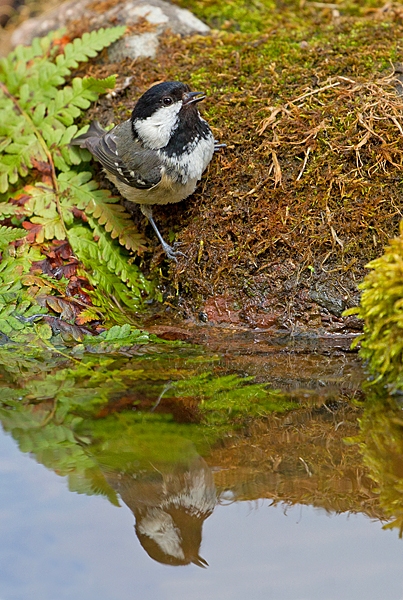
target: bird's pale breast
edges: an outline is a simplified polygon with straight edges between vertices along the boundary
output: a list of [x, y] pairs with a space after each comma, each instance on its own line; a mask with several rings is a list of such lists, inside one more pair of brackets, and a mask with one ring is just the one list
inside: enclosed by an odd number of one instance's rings
[[128, 185], [119, 180], [113, 175], [106, 171], [107, 176], [115, 185], [123, 197], [132, 202], [139, 204], [145, 204], [149, 205], [156, 204], [160, 204], [177, 203], [186, 198], [193, 193], [196, 187], [198, 180], [197, 178], [189, 179], [186, 184], [172, 181], [163, 173], [161, 180], [158, 184], [148, 189], [139, 189]]

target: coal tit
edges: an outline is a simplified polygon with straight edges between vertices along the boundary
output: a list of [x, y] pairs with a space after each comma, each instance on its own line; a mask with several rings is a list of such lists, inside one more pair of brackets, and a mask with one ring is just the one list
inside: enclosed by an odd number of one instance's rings
[[166, 243], [159, 231], [153, 218], [151, 205], [173, 203], [181, 201], [193, 193], [215, 150], [223, 145], [217, 144], [207, 122], [201, 117], [197, 108], [197, 103], [206, 97], [200, 92], [192, 92], [188, 85], [175, 81], [168, 81], [153, 86], [140, 97], [135, 106], [130, 119], [116, 126], [107, 132], [96, 122], [92, 122], [87, 132], [73, 139], [71, 143], [88, 149], [104, 168], [107, 176], [115, 185], [123, 197], [132, 202], [139, 204], [142, 212], [148, 219], [160, 241], [168, 258], [175, 260], [179, 253]]

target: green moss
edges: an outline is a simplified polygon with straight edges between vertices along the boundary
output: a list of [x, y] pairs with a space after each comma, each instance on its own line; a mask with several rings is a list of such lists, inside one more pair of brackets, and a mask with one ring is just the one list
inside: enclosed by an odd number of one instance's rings
[[[211, 27], [246, 33], [264, 32], [284, 24], [295, 29], [304, 28], [307, 22], [320, 20], [322, 15], [333, 18], [334, 2], [328, 8], [325, 3], [319, 7], [313, 3], [302, 3], [298, 0], [254, 0], [250, 1], [244, 0], [176, 0], [179, 5], [192, 11], [201, 19], [208, 23]], [[357, 17], [363, 17], [373, 13], [384, 6], [384, 2], [377, 0], [362, 0], [364, 1], [338, 2], [340, 16]]]
[[400, 236], [393, 240], [387, 248], [384, 255], [371, 262], [368, 266], [371, 270], [360, 287], [363, 290], [360, 307], [349, 312], [356, 312], [359, 317], [364, 320], [364, 333], [360, 338], [361, 346], [360, 353], [363, 359], [368, 361], [369, 368], [375, 377], [374, 382], [387, 384], [392, 390], [403, 390], [403, 223]]
[[237, 30], [251, 33], [261, 31], [267, 24], [271, 20], [276, 8], [276, 3], [272, 0], [251, 1], [243, 0], [238, 0], [226, 2], [220, 2], [205, 0], [185, 0], [181, 5], [191, 10], [201, 18], [208, 22], [210, 26], [217, 28], [223, 27], [227, 29]]

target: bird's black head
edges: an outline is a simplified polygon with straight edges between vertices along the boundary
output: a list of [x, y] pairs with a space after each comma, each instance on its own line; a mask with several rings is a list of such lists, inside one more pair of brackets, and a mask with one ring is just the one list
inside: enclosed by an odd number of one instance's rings
[[190, 90], [189, 86], [177, 81], [167, 81], [153, 86], [143, 94], [137, 102], [132, 113], [132, 121], [139, 119], [145, 119], [149, 117], [160, 108], [172, 106], [174, 103], [182, 102], [184, 97]]
[[196, 104], [205, 97], [199, 92], [191, 92], [188, 85], [175, 81], [170, 81], [155, 85], [141, 96], [134, 108], [131, 119], [134, 136], [142, 141], [145, 147], [152, 149], [160, 149], [166, 146], [175, 135], [178, 129], [186, 129], [188, 133], [188, 138], [192, 140], [192, 130], [201, 121]]

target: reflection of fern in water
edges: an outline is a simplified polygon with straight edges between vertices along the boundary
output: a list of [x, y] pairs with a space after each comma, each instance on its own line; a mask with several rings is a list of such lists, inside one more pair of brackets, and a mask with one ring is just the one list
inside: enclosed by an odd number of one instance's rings
[[[89, 494], [103, 494], [116, 501], [114, 493], [103, 478], [98, 464], [124, 471], [126, 458], [131, 456], [142, 469], [154, 461], [171, 462], [180, 461], [191, 442], [201, 456], [207, 455], [211, 446], [228, 435], [273, 412], [282, 412], [294, 408], [297, 404], [280, 391], [273, 390], [268, 384], [254, 382], [253, 378], [230, 374], [214, 373], [216, 357], [202, 353], [198, 355], [191, 349], [175, 351], [170, 342], [156, 344], [155, 337], [126, 326], [114, 327], [98, 336], [89, 337], [73, 349], [73, 358], [31, 345], [26, 347], [23, 354], [16, 348], [0, 348], [0, 421], [4, 429], [11, 433], [22, 451], [32, 453], [39, 462], [67, 477], [70, 489]], [[177, 409], [179, 418], [176, 422], [173, 416]]]
[[[46, 280], [42, 283], [38, 276], [34, 286], [30, 280], [20, 282], [21, 276], [30, 272], [33, 262], [45, 258], [39, 254], [44, 244], [57, 240], [68, 240], [75, 254], [91, 274], [91, 283], [99, 288], [96, 303], [113, 290], [118, 303], [134, 306], [140, 302], [142, 293], [150, 292], [149, 285], [136, 266], [130, 263], [128, 252], [136, 252], [145, 242], [132, 223], [128, 213], [108, 191], [99, 189], [89, 173], [83, 169], [83, 163], [91, 159], [88, 152], [68, 146], [77, 129], [73, 121], [101, 95], [115, 85], [114, 75], [103, 80], [75, 77], [65, 86], [65, 82], [80, 62], [86, 61], [121, 36], [126, 28], [117, 27], [85, 34], [67, 45], [53, 33], [44, 38], [34, 40], [32, 47], [19, 47], [6, 58], [0, 60], [0, 218], [0, 248], [3, 260], [0, 266], [0, 329], [8, 335], [16, 329], [25, 326], [20, 321], [17, 328], [18, 316], [41, 311], [33, 307], [36, 294], [48, 292]], [[10, 272], [11, 261], [16, 269], [13, 278]], [[31, 287], [29, 295], [23, 284]]]

